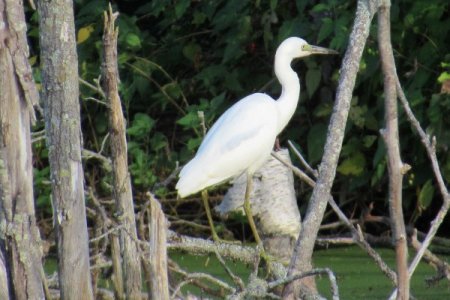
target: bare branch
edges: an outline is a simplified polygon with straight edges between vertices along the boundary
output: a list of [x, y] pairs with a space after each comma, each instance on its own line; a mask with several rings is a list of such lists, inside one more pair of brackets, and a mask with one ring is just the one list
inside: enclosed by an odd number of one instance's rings
[[[335, 176], [339, 157], [342, 146], [347, 119], [360, 61], [369, 32], [371, 21], [376, 11], [378, 1], [360, 0], [357, 5], [356, 15], [351, 35], [350, 36], [349, 45], [342, 63], [340, 81], [337, 91], [335, 104], [328, 129], [328, 133], [322, 161], [319, 167], [319, 176], [310, 201], [299, 237], [297, 241], [291, 261], [288, 274], [291, 275], [297, 272], [305, 272], [312, 269], [311, 263], [314, 244], [320, 224], [322, 220]], [[292, 299], [296, 295], [295, 286], [291, 283], [284, 290], [283, 295], [285, 298]], [[316, 293], [314, 284], [312, 280], [304, 282], [302, 290], [307, 293]]]
[[407, 244], [407, 238], [404, 220], [402, 204], [402, 184], [404, 172], [407, 169], [401, 160], [398, 127], [397, 96], [396, 89], [395, 76], [396, 72], [391, 41], [390, 14], [390, 1], [383, 1], [378, 11], [378, 38], [381, 62], [384, 79], [385, 119], [385, 129], [381, 130], [381, 134], [385, 142], [387, 150], [387, 162], [389, 178], [389, 206], [391, 221], [391, 226], [395, 243], [397, 275], [397, 282], [398, 292], [397, 299], [409, 299], [410, 285], [407, 266], [408, 251]]
[[303, 157], [299, 151], [295, 146], [290, 140], [288, 140], [288, 144], [290, 148], [295, 154], [299, 159], [302, 164], [308, 172], [314, 176], [316, 178], [318, 177], [318, 173], [317, 170], [313, 169]]
[[247, 246], [225, 243], [215, 243], [211, 241], [202, 239], [179, 235], [173, 232], [169, 231], [168, 236], [168, 250], [178, 250], [185, 251], [197, 255], [203, 255], [212, 254], [217, 251], [223, 257], [247, 263], [253, 263], [258, 256], [259, 258], [259, 252], [255, 248]]
[[277, 286], [285, 284], [302, 278], [323, 274], [327, 274], [329, 278], [331, 287], [332, 295], [332, 299], [334, 300], [338, 300], [339, 298], [338, 286], [336, 280], [336, 278], [333, 272], [328, 268], [322, 268], [324, 269], [317, 268], [319, 269], [313, 269], [310, 271], [298, 274], [292, 275], [282, 279], [278, 280], [275, 281], [268, 284], [268, 288], [271, 289]]
[[[350, 220], [349, 220], [339, 207], [334, 200], [332, 196], [329, 196], [328, 202], [337, 215], [339, 219], [352, 233], [353, 239], [361, 248], [365, 250], [370, 257], [375, 261], [382, 271], [393, 283], [397, 282], [396, 274], [390, 268], [383, 260], [379, 254], [375, 251], [365, 239], [363, 234], [358, 224], [356, 229]], [[272, 155], [288, 167], [302, 180], [312, 187], [315, 187], [316, 183], [302, 171], [296, 167], [284, 161], [276, 152], [272, 152]]]
[[[409, 278], [411, 278], [421, 259], [424, 255], [436, 234], [450, 207], [450, 195], [442, 176], [436, 154], [435, 146], [436, 142], [435, 137], [431, 140], [422, 128], [419, 122], [412, 111], [402, 88], [397, 74], [395, 74], [396, 86], [398, 97], [404, 109], [408, 119], [419, 135], [422, 143], [424, 146], [431, 163], [433, 172], [439, 188], [443, 201], [441, 208], [434, 219], [431, 223], [431, 226], [415, 256], [408, 269]], [[396, 291], [390, 296], [395, 298]]]
[[[100, 86], [98, 86], [98, 81], [96, 81], [97, 86], [92, 85], [92, 84], [85, 80], [80, 77], [79, 78], [79, 82], [85, 86], [89, 88], [100, 95], [103, 98], [101, 99], [106, 99], [106, 96], [104, 92]], [[109, 105], [108, 104], [102, 101], [100, 101], [102, 104], [107, 105]]]

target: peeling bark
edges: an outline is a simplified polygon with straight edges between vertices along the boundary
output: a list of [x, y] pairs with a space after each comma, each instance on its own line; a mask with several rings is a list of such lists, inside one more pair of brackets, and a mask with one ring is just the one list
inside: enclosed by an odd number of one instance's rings
[[31, 68], [28, 62], [28, 47], [26, 43], [26, 26], [22, 1], [0, 0], [0, 85], [1, 89], [0, 98], [0, 299], [40, 299], [44, 298], [41, 241], [35, 218], [33, 188], [33, 174], [30, 130], [31, 122], [35, 119], [33, 105], [38, 102], [38, 94], [31, 73]]

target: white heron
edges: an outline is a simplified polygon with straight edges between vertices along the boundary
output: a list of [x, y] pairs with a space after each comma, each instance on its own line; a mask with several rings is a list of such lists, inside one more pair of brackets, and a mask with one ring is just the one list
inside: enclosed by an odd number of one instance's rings
[[303, 39], [296, 37], [290, 37], [283, 41], [276, 51], [274, 67], [276, 76], [283, 88], [280, 97], [276, 100], [265, 94], [261, 93], [252, 94], [242, 99], [229, 108], [215, 123], [207, 133], [194, 158], [185, 165], [181, 171], [176, 188], [181, 199], [202, 190], [202, 196], [213, 238], [218, 240], [211, 217], [206, 191], [208, 187], [222, 183], [247, 172], [247, 184], [244, 203], [244, 209], [258, 246], [262, 246], [251, 212], [249, 198], [252, 187], [252, 175], [269, 157], [277, 136], [285, 127], [295, 112], [300, 94], [300, 84], [298, 76], [291, 68], [291, 63], [294, 59], [316, 54], [336, 54], [337, 52], [333, 50], [310, 45]]

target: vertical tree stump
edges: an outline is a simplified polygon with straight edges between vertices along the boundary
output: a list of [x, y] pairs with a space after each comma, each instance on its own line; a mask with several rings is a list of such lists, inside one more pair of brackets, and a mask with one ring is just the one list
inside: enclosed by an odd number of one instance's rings
[[150, 262], [151, 286], [150, 299], [169, 299], [169, 291], [167, 261], [167, 247], [166, 245], [167, 241], [166, 237], [167, 227], [167, 222], [164, 214], [161, 209], [160, 203], [152, 196], [150, 196], [150, 225], [149, 229], [150, 241], [150, 251], [149, 258]]
[[120, 252], [122, 256], [122, 268], [124, 288], [125, 295], [127, 299], [141, 299], [141, 261], [136, 242], [137, 236], [135, 216], [130, 175], [128, 171], [128, 161], [125, 125], [118, 89], [119, 76], [117, 62], [117, 41], [118, 31], [114, 24], [118, 14], [113, 14], [110, 5], [108, 13], [104, 14], [103, 56], [102, 69], [103, 86], [107, 100], [110, 106], [109, 116], [111, 156], [113, 168], [113, 191], [116, 207], [116, 213], [119, 217], [119, 222], [124, 227], [119, 231], [120, 241]]
[[[279, 161], [271, 156], [268, 160], [253, 176], [253, 189], [251, 192], [250, 199], [252, 211], [257, 220], [257, 228], [262, 237], [265, 247], [268, 252], [288, 264], [291, 255], [295, 241], [300, 231], [301, 225], [301, 218], [297, 203], [294, 186], [294, 180], [292, 170], [285, 166]], [[224, 216], [230, 212], [239, 210], [243, 212], [243, 205], [247, 179], [245, 173], [234, 180], [233, 185], [224, 197], [222, 203], [214, 208], [220, 215]], [[286, 162], [291, 162], [288, 149], [284, 149], [277, 152]]]

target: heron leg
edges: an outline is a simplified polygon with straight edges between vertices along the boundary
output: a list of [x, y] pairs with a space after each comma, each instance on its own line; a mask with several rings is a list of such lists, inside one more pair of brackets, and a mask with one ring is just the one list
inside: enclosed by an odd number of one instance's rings
[[253, 187], [253, 178], [252, 174], [247, 174], [247, 182], [244, 201], [244, 210], [246, 215], [253, 234], [258, 247], [259, 247], [261, 256], [266, 260], [267, 256], [264, 250], [263, 244], [256, 227], [251, 210], [250, 197], [251, 192]]
[[219, 238], [215, 229], [209, 204], [208, 197], [208, 193], [206, 189], [201, 192], [201, 195], [205, 209], [208, 221], [211, 231], [212, 237], [215, 242], [218, 242], [222, 240]]

